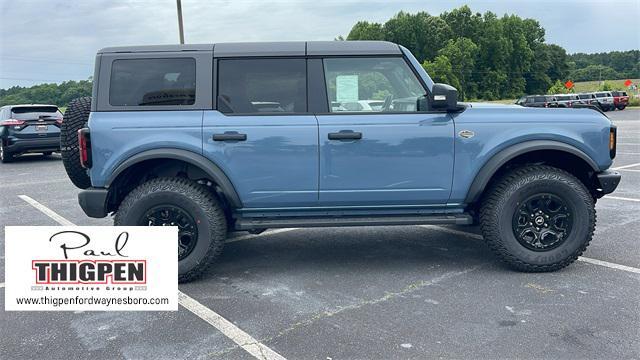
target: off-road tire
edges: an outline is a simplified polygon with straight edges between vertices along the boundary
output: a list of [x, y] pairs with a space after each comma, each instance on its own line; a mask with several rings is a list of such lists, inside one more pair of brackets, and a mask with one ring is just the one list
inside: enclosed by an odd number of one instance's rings
[[226, 239], [227, 231], [227, 223], [224, 211], [215, 196], [205, 187], [187, 179], [181, 178], [165, 178], [153, 179], [138, 186], [127, 195], [120, 205], [115, 215], [114, 225], [121, 226], [141, 225], [140, 222], [147, 210], [159, 205], [169, 205], [178, 206], [192, 216], [197, 223], [198, 235], [195, 247], [186, 257], [179, 261], [179, 282], [188, 282], [200, 277], [221, 253]]
[[91, 182], [85, 168], [81, 167], [77, 131], [86, 126], [89, 117], [91, 106], [91, 97], [81, 97], [71, 101], [64, 114], [62, 123], [60, 136], [61, 154], [64, 167], [69, 178], [77, 188], [85, 189], [91, 186]]
[[[483, 199], [480, 211], [480, 225], [485, 241], [494, 253], [504, 262], [516, 270], [527, 272], [548, 272], [564, 268], [576, 260], [586, 249], [593, 236], [596, 221], [595, 200], [581, 181], [566, 171], [546, 165], [530, 165], [511, 170], [491, 185]], [[562, 198], [573, 211], [573, 226], [568, 236], [558, 247], [545, 251], [536, 251], [527, 248], [517, 240], [512, 227], [512, 220], [515, 212], [521, 201], [536, 193], [549, 193]]]

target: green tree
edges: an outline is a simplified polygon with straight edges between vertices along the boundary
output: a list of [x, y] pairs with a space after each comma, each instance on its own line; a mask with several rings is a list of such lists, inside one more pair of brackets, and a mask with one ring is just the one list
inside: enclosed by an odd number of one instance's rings
[[477, 85], [473, 81], [473, 75], [476, 58], [478, 54], [478, 46], [470, 39], [462, 37], [455, 40], [449, 40], [443, 49], [441, 49], [438, 54], [446, 57], [450, 63], [453, 75], [459, 84], [458, 89], [462, 99], [476, 97]]
[[370, 23], [366, 21], [358, 21], [352, 28], [347, 37], [347, 40], [384, 40], [384, 36], [383, 32], [382, 25], [378, 23]]
[[432, 61], [425, 60], [422, 65], [425, 69], [430, 75], [435, 82], [440, 83], [446, 83], [452, 85], [458, 89], [462, 89], [459, 80], [454, 72], [451, 62], [445, 55], [439, 55]]
[[560, 80], [556, 80], [556, 82], [548, 89], [547, 94], [564, 94], [569, 93], [569, 91]]

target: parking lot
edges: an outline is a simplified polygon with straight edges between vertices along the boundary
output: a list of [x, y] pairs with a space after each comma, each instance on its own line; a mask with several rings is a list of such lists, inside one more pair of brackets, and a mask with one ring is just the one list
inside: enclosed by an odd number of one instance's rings
[[[114, 354], [127, 358], [213, 358], [330, 359], [449, 358], [640, 358], [640, 137], [640, 110], [629, 109], [607, 113], [618, 126], [618, 155], [613, 166], [624, 175], [617, 192], [597, 201], [598, 222], [595, 236], [583, 258], [567, 268], [554, 273], [530, 274], [514, 272], [497, 262], [473, 227], [410, 226], [315, 229], [282, 229], [255, 235], [240, 233], [230, 239], [217, 265], [201, 280], [179, 286], [181, 306], [178, 312], [0, 312], [0, 357], [4, 359], [33, 358], [114, 358]], [[0, 166], [0, 226], [0, 283], [4, 286], [4, 225], [111, 225], [113, 220], [87, 218], [77, 204], [77, 190], [67, 178], [59, 156], [30, 155]], [[0, 299], [4, 308], [4, 292]]]

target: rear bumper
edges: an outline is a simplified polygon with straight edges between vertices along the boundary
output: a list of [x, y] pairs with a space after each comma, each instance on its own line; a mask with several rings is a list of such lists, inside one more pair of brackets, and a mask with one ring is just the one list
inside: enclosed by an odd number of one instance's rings
[[6, 151], [13, 153], [37, 152], [52, 151], [60, 151], [60, 138], [58, 137], [37, 138], [31, 139], [22, 139], [9, 137], [2, 140]]
[[80, 206], [87, 216], [94, 218], [104, 218], [108, 214], [106, 205], [106, 201], [108, 194], [108, 190], [104, 188], [89, 188], [82, 191], [78, 194], [78, 201]]
[[596, 173], [600, 188], [598, 192], [603, 195], [611, 193], [616, 189], [621, 179], [621, 175], [619, 172], [612, 170], [607, 170], [597, 174]]

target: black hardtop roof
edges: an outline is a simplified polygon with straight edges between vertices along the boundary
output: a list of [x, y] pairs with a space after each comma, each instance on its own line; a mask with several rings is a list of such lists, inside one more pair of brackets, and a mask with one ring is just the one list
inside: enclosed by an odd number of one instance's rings
[[214, 57], [242, 57], [275, 56], [354, 55], [389, 55], [402, 53], [399, 46], [393, 43], [384, 41], [301, 41], [297, 42], [243, 42], [208, 44], [166, 45], [129, 46], [117, 47], [109, 47], [98, 50], [98, 54], [115, 53], [171, 52], [208, 51], [213, 51]]

